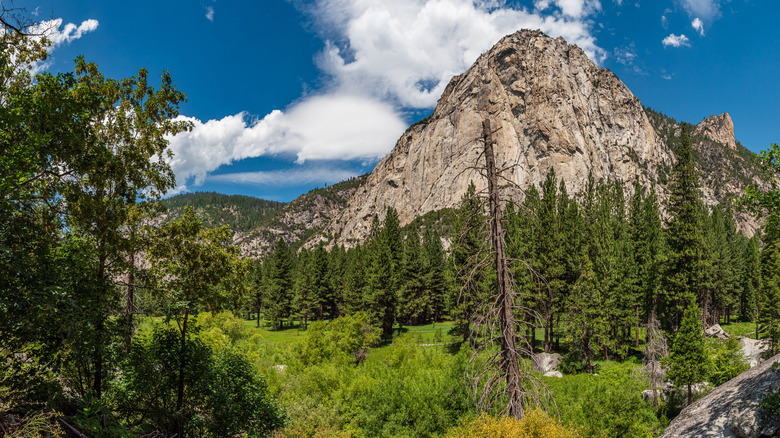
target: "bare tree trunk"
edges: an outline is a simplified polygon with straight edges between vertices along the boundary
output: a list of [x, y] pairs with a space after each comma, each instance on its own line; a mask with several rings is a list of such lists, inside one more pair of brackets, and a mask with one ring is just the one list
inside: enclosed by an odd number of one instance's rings
[[130, 240], [132, 246], [129, 257], [130, 267], [128, 275], [127, 293], [126, 300], [126, 306], [125, 313], [127, 330], [126, 335], [126, 351], [129, 351], [134, 333], [133, 320], [134, 306], [135, 284], [135, 231], [136, 233], [135, 226], [131, 226], [130, 231]]
[[508, 411], [510, 416], [519, 419], [524, 415], [523, 394], [519, 364], [520, 356], [516, 348], [515, 327], [513, 308], [513, 293], [511, 288], [507, 262], [505, 242], [503, 233], [501, 209], [498, 190], [498, 179], [495, 162], [492, 133], [489, 118], [483, 121], [483, 129], [484, 143], [488, 181], [491, 237], [494, 249], [498, 291], [498, 313], [501, 332], [501, 364], [506, 378], [508, 401]]

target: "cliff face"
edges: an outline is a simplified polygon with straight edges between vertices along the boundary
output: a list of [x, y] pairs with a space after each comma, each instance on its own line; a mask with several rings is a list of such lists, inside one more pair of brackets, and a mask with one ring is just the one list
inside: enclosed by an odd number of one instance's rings
[[629, 188], [636, 179], [647, 187], [661, 168], [670, 168], [673, 162], [673, 154], [658, 136], [649, 121], [640, 102], [613, 73], [594, 64], [578, 47], [569, 45], [561, 38], [553, 39], [538, 31], [522, 30], [503, 39], [479, 58], [467, 72], [452, 79], [431, 117], [409, 128], [399, 140], [391, 153], [382, 160], [336, 219], [327, 226], [326, 232], [338, 237], [335, 242], [349, 245], [365, 238], [375, 213], [382, 217], [390, 205], [397, 210], [402, 225], [427, 212], [458, 205], [471, 180], [480, 190], [486, 185], [475, 168], [482, 164], [481, 122], [487, 117], [491, 120], [497, 142], [497, 163], [513, 186], [507, 194], [520, 201], [524, 189], [540, 182], [552, 167], [566, 184], [569, 193], [578, 193], [584, 188], [589, 171], [597, 178], [621, 179]]
[[703, 136], [728, 147], [733, 150], [737, 149], [734, 131], [733, 121], [728, 113], [724, 113], [720, 115], [713, 115], [707, 118], [695, 127], [694, 134]]

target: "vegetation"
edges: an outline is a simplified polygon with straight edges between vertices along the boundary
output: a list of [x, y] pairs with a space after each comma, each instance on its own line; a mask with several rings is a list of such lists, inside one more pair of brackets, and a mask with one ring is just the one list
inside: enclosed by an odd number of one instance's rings
[[[170, 209], [182, 209], [163, 224], [149, 225], [160, 212], [160, 199], [173, 185], [166, 138], [190, 127], [175, 117], [184, 97], [165, 72], [155, 90], [143, 68], [134, 78], [107, 80], [95, 65], [78, 58], [72, 73], [29, 75], [26, 64], [45, 58], [46, 39], [31, 38], [8, 24], [0, 38], [5, 56], [0, 56], [0, 243], [0, 426], [6, 436], [63, 435], [65, 429], [91, 436], [502, 436], [649, 436], [659, 433], [672, 409], [657, 409], [640, 399], [648, 380], [638, 369], [643, 344], [675, 340], [668, 360], [670, 377], [680, 386], [706, 380], [717, 386], [745, 368], [735, 343], [709, 345], [702, 341], [702, 326], [740, 318], [762, 337], [780, 339], [780, 290], [776, 192], [749, 191], [745, 204], [770, 213], [768, 225], [761, 237], [749, 240], [735, 231], [729, 207], [708, 209], [698, 200], [696, 158], [684, 129], [677, 150], [678, 163], [668, 176], [673, 191], [667, 209], [671, 217], [664, 229], [654, 189], [625, 191], [623, 182], [589, 178], [585, 192], [572, 195], [552, 171], [518, 203], [491, 202], [492, 229], [486, 223], [486, 205], [471, 184], [459, 209], [436, 212], [401, 229], [397, 212], [391, 208], [373, 219], [370, 238], [353, 248], [319, 246], [300, 250], [280, 237], [261, 261], [240, 260], [228, 226], [249, 230], [253, 223], [281, 223], [280, 215], [323, 202], [339, 205], [362, 181], [361, 177], [320, 190], [284, 206], [265, 201], [205, 194], [168, 199]], [[529, 396], [518, 386], [523, 405], [511, 411], [519, 420], [502, 419], [500, 402], [484, 416], [474, 418], [473, 382], [464, 380], [469, 365], [496, 363], [502, 349], [517, 354], [525, 347], [528, 353], [498, 366], [529, 369], [531, 352], [566, 353], [566, 367], [577, 374], [554, 380], [525, 370], [521, 377], [547, 387], [556, 404]], [[475, 324], [489, 309], [502, 309], [503, 339], [516, 338], [524, 347], [496, 346], [496, 332], [477, 331]], [[501, 295], [502, 306], [492, 308], [485, 300], [511, 283], [511, 275], [517, 288]], [[242, 203], [258, 209], [257, 215], [235, 216], [230, 209]], [[487, 256], [505, 237], [507, 258]], [[777, 147], [763, 156], [770, 173], [776, 164]], [[203, 222], [196, 213], [211, 209], [214, 219]], [[292, 227], [299, 238], [314, 229]], [[654, 330], [656, 314], [667, 332]], [[495, 266], [514, 260], [499, 275]]]

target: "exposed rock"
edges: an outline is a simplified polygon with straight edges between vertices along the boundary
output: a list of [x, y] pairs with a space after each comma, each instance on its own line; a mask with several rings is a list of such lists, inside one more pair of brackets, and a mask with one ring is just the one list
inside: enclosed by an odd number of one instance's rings
[[562, 359], [562, 355], [555, 353], [541, 353], [533, 355], [532, 363], [532, 368], [533, 370], [541, 373], [545, 373], [549, 371], [556, 371], [559, 363]]
[[720, 115], [713, 115], [707, 118], [698, 124], [694, 130], [694, 135], [703, 135], [736, 151], [736, 142], [733, 121], [728, 113], [724, 113]]
[[656, 374], [657, 381], [661, 382], [665, 381], [666, 371], [658, 360], [653, 362], [648, 362], [640, 369], [644, 372], [649, 376], [654, 370]]
[[[643, 390], [641, 394], [643, 401], [648, 402], [652, 402], [653, 400], [653, 392], [652, 388], [647, 390]], [[666, 399], [666, 393], [663, 391], [659, 389], [657, 392], [658, 400], [661, 401], [665, 401]]]
[[[668, 177], [675, 158], [665, 138], [659, 137], [638, 98], [610, 71], [597, 67], [578, 46], [569, 45], [562, 38], [554, 39], [539, 31], [521, 30], [500, 40], [492, 49], [481, 55], [467, 71], [451, 80], [430, 117], [410, 127], [397, 142], [391, 153], [384, 157], [341, 212], [315, 240], [354, 246], [368, 235], [372, 219], [376, 214], [382, 220], [388, 207], [396, 208], [401, 226], [428, 212], [458, 206], [470, 182], [474, 182], [479, 192], [487, 185], [475, 168], [481, 161], [481, 122], [489, 117], [495, 127], [496, 161], [508, 182], [506, 195], [521, 203], [526, 189], [541, 183], [551, 168], [564, 183], [570, 194], [583, 192], [590, 172], [596, 180], [609, 178], [622, 181], [629, 196], [636, 180], [647, 189], [653, 181], [659, 181], [658, 194], [661, 202], [669, 196], [661, 176]], [[742, 181], [726, 184], [718, 176], [716, 188], [703, 187], [705, 204], [712, 205], [728, 193], [744, 193]], [[714, 128], [705, 132], [720, 135]]]
[[729, 339], [730, 337], [722, 328], [719, 324], [715, 324], [705, 329], [705, 333], [706, 337], [712, 338], [716, 338], [720, 339], [725, 340]]
[[684, 437], [730, 437], [751, 438], [780, 436], [780, 416], [767, 414], [759, 405], [765, 396], [773, 392], [780, 391], [780, 374], [771, 368], [772, 363], [780, 362], [780, 354], [743, 373], [712, 391], [683, 410], [678, 417], [673, 420], [661, 438]]
[[750, 366], [752, 368], [762, 362], [762, 357], [771, 347], [769, 340], [758, 340], [744, 337], [740, 339], [740, 346], [743, 354], [745, 355]]
[[561, 378], [563, 377], [563, 374], [561, 372], [557, 371], [548, 371], [543, 374], [544, 377], [548, 377]]

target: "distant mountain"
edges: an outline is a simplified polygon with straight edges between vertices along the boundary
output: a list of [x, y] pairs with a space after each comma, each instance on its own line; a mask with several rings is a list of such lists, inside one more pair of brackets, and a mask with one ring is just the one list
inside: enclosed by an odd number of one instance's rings
[[191, 207], [208, 228], [226, 225], [233, 231], [233, 241], [240, 249], [243, 257], [258, 258], [267, 253], [278, 239], [282, 238], [291, 246], [297, 249], [303, 242], [321, 231], [347, 203], [348, 198], [365, 182], [366, 174], [323, 188], [316, 188], [288, 203], [265, 200], [248, 196], [234, 195], [227, 195], [211, 192], [197, 192], [178, 195], [162, 200], [167, 211], [158, 218], [163, 223], [181, 216], [187, 207]]
[[177, 195], [164, 199], [161, 203], [167, 208], [162, 221], [169, 221], [182, 215], [187, 207], [192, 207], [197, 216], [202, 220], [207, 227], [214, 228], [225, 225], [235, 232], [243, 232], [248, 231], [256, 227], [280, 209], [285, 206], [285, 203], [240, 195], [227, 195], [214, 192], [196, 192]]

